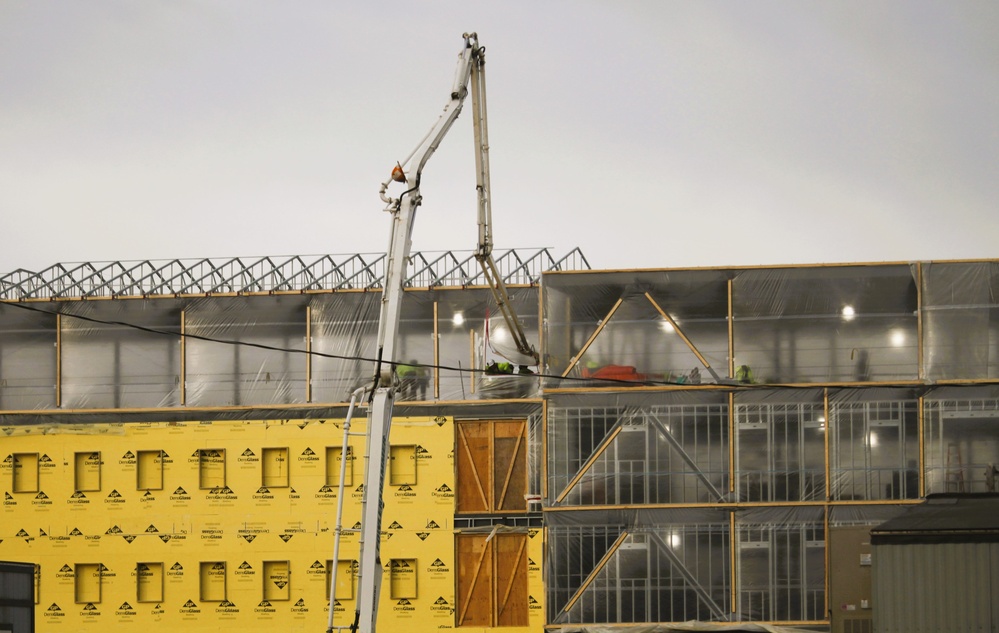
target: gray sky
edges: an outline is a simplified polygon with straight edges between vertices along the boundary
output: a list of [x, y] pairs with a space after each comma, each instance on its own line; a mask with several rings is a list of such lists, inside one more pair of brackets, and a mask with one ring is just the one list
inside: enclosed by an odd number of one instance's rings
[[[486, 50], [495, 248], [551, 246], [560, 254], [579, 245], [595, 268], [672, 267], [999, 257], [999, 4], [991, 0], [678, 2], [258, 1], [0, 1], [0, 274], [19, 268], [39, 270], [57, 262], [385, 251], [389, 225], [377, 186], [433, 124], [447, 100], [463, 31], [477, 31]], [[472, 250], [477, 236], [471, 122], [465, 113], [424, 171], [414, 250]]]

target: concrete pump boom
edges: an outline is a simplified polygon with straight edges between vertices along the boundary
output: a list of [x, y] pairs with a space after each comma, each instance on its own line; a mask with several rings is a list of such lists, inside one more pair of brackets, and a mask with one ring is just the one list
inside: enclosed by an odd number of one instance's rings
[[[367, 429], [357, 601], [352, 631], [375, 632], [382, 576], [380, 541], [383, 501], [382, 496], [389, 451], [389, 436], [393, 411], [395, 366], [400, 360], [396, 350], [407, 263], [410, 254], [412, 230], [416, 211], [422, 201], [420, 190], [422, 170], [458, 117], [471, 85], [476, 149], [477, 187], [479, 202], [479, 243], [476, 254], [502, 314], [523, 358], [516, 361], [521, 365], [538, 364], [538, 355], [530, 345], [511, 307], [505, 286], [492, 257], [491, 214], [489, 199], [489, 172], [484, 79], [484, 48], [480, 46], [475, 33], [463, 34], [464, 45], [460, 54], [450, 98], [437, 122], [407, 159], [394, 168], [390, 177], [381, 186], [380, 195], [392, 217], [392, 229], [388, 250], [384, 285], [381, 302], [377, 348], [378, 359], [370, 403]], [[386, 194], [392, 181], [404, 183], [406, 188], [397, 199]]]

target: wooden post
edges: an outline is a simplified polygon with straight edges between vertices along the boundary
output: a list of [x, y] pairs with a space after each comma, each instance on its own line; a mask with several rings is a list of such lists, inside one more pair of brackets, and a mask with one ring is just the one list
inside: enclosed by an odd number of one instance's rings
[[620, 297], [581, 349], [571, 360], [561, 377], [566, 378], [579, 360], [603, 329], [623, 302]]
[[55, 389], [55, 404], [56, 408], [61, 408], [62, 404], [62, 314], [56, 314], [56, 346]]
[[186, 406], [186, 324], [186, 310], [182, 310], [180, 314], [180, 330], [181, 334], [180, 341], [180, 371], [179, 382], [180, 394], [180, 406]]
[[306, 337], [305, 341], [306, 353], [306, 365], [305, 369], [306, 391], [306, 403], [312, 403], [312, 310], [311, 306], [306, 306]]

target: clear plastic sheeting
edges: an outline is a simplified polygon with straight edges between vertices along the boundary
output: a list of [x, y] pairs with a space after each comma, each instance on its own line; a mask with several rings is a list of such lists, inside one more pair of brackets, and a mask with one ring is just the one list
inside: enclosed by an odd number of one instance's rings
[[819, 621], [825, 619], [825, 555], [824, 510], [819, 507], [764, 507], [737, 511], [704, 509], [599, 510], [546, 513], [549, 572], [547, 576], [549, 620], [552, 624], [606, 625], [615, 623], [762, 621]]
[[[664, 624], [660, 623], [631, 625], [627, 627], [628, 633], [669, 633], [702, 632], [770, 633], [814, 633], [818, 631], [828, 631], [828, 627], [822, 626], [814, 628], [798, 627], [765, 623], [757, 623], [741, 622], [728, 624], [711, 622], [690, 621]], [[609, 625], [599, 626], [591, 625], [581, 626], [568, 625], [564, 626], [550, 626], [545, 629], [562, 633], [619, 633], [622, 629], [620, 625]]]
[[313, 296], [309, 304], [311, 312], [312, 362], [312, 402], [347, 402], [352, 392], [359, 387], [372, 381], [374, 374], [381, 292], [343, 292]]
[[745, 382], [773, 383], [856, 382], [914, 380], [918, 377], [917, 292], [915, 265], [885, 265], [743, 270], [736, 273], [733, 282], [734, 366], [747, 367], [752, 377]]
[[990, 385], [975, 387], [941, 387], [930, 391], [924, 398], [924, 426], [925, 482], [926, 494], [996, 492], [999, 485], [999, 399], [999, 386]]
[[798, 391], [772, 390], [737, 393], [735, 400], [736, 449], [736, 471], [738, 475], [738, 497], [740, 501], [759, 502], [815, 501], [825, 499], [825, 444], [826, 422], [824, 412], [823, 389], [808, 389]]
[[[692, 385], [726, 381], [766, 384], [897, 381], [918, 379], [917, 272], [914, 264], [730, 270], [641, 271], [546, 275], [544, 300], [547, 373], [565, 377], [550, 380], [549, 387], [620, 386], [621, 382]], [[732, 370], [730, 375], [729, 322], [732, 326]]]
[[999, 378], [999, 262], [975, 262], [971, 263], [927, 263], [922, 266], [923, 291], [922, 298], [925, 376], [933, 380]]
[[[492, 293], [487, 289], [470, 289], [459, 293], [445, 290], [428, 294], [437, 300], [437, 322], [439, 337], [439, 382], [440, 400], [500, 399], [538, 397], [539, 393], [539, 382], [536, 375], [537, 367], [527, 368], [531, 373], [525, 373], [521, 368], [498, 353], [494, 338], [501, 337], [501, 347], [505, 347], [510, 333], [504, 329], [498, 332], [488, 326], [495, 323], [498, 313]], [[509, 289], [510, 303], [532, 345], [538, 346], [538, 292], [536, 288]]]
[[26, 410], [54, 408], [57, 404], [57, 317], [51, 314], [29, 311], [18, 306], [0, 304], [0, 410]]
[[637, 510], [629, 511], [563, 512], [546, 514], [548, 557], [552, 573], [547, 575], [549, 622], [555, 624], [585, 623], [589, 624], [702, 621], [727, 621], [731, 615], [729, 518], [727, 513], [708, 510]]
[[694, 270], [690, 271], [636, 271], [611, 273], [546, 275], [544, 287], [546, 373], [565, 376], [571, 380], [550, 380], [550, 387], [619, 386], [620, 381], [691, 384], [716, 382], [711, 370], [721, 376], [727, 375], [728, 341], [727, 314], [727, 273], [723, 271]]
[[843, 389], [830, 392], [829, 403], [831, 421], [830, 452], [831, 498], [838, 501], [865, 500], [898, 500], [919, 498], [919, 412], [918, 392], [913, 389], [874, 388], [870, 389]]
[[[347, 402], [354, 388], [372, 383], [378, 359], [377, 341], [381, 291], [347, 291], [333, 293], [203, 297], [162, 297], [147, 299], [0, 304], [0, 411], [19, 411], [39, 409], [135, 409], [186, 406], [209, 407], [291, 405]], [[491, 339], [511, 336], [506, 329], [486, 326], [498, 314], [489, 289], [467, 289], [457, 293], [450, 290], [409, 290], [404, 295], [394, 364], [384, 361], [381, 368], [397, 388], [397, 400], [419, 402], [522, 399], [540, 397], [537, 368], [506, 364]], [[538, 345], [538, 292], [536, 288], [511, 289], [511, 302], [532, 345]]]
[[143, 301], [100, 301], [68, 303], [61, 320], [62, 407], [69, 409], [98, 408], [102, 409], [164, 407], [180, 405], [180, 310], [176, 303]]
[[186, 335], [186, 404], [193, 406], [229, 406], [306, 403], [305, 375], [306, 371], [306, 304], [302, 296], [283, 296], [279, 297], [246, 297], [198, 299], [185, 308], [184, 330]]
[[736, 524], [737, 537], [738, 599], [737, 610], [741, 619], [752, 621], [811, 621], [825, 619], [825, 539], [822, 508], [801, 507], [751, 509], [737, 515]]
[[665, 392], [653, 394], [558, 395], [550, 398], [548, 409], [548, 504], [555, 506], [623, 505], [681, 503], [720, 503], [729, 500], [728, 394], [716, 392], [687, 393]]
[[527, 462], [527, 511], [540, 511], [542, 506], [542, 475], [544, 459], [543, 448], [544, 419], [539, 409], [527, 418], [528, 441]]

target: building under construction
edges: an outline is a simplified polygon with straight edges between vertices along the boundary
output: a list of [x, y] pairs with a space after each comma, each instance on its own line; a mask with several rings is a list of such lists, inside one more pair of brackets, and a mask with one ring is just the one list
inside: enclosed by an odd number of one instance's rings
[[[400, 353], [381, 546], [384, 577], [379, 620], [392, 629], [603, 630], [696, 621], [782, 624], [840, 631], [869, 631], [872, 615], [870, 530], [934, 493], [994, 492], [999, 449], [999, 260], [774, 267], [596, 271], [577, 250], [562, 258], [543, 251], [509, 251], [497, 259], [515, 311], [541, 355], [533, 374], [503, 373], [494, 350], [505, 335], [494, 298], [470, 253], [414, 254], [400, 320]], [[318, 631], [349, 624], [355, 598], [365, 405], [359, 407], [345, 452], [342, 447], [350, 394], [373, 379], [384, 260], [358, 256], [57, 265], [40, 273], [19, 270], [0, 277], [0, 426], [3, 432], [0, 560], [35, 563], [36, 626], [45, 631], [97, 631], [112, 627]], [[340, 483], [344, 490], [340, 553], [332, 553]]]

